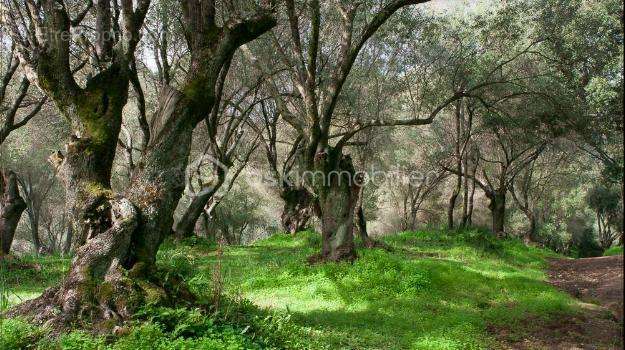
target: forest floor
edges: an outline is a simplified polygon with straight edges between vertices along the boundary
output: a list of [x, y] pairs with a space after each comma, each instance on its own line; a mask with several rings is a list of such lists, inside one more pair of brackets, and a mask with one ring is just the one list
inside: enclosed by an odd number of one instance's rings
[[[622, 292], [615, 291], [622, 267], [622, 256], [592, 260], [572, 260], [540, 248], [528, 247], [518, 240], [498, 240], [481, 231], [451, 232], [403, 232], [384, 237], [382, 241], [394, 249], [390, 252], [380, 249], [359, 249], [359, 259], [352, 263], [308, 265], [305, 259], [319, 250], [320, 235], [310, 232], [287, 235], [276, 235], [248, 246], [216, 247], [198, 238], [180, 243], [166, 242], [159, 252], [158, 264], [181, 273], [195, 293], [224, 294], [236, 300], [249, 300], [256, 306], [281, 317], [284, 323], [279, 328], [300, 330], [287, 335], [299, 338], [296, 349], [459, 349], [622, 349], [622, 321], [617, 321], [614, 312], [622, 300]], [[57, 282], [67, 269], [69, 259], [46, 257], [29, 261], [40, 265], [39, 269], [12, 271], [4, 275], [6, 307], [37, 295], [46, 287]], [[99, 349], [126, 349], [149, 348], [156, 338], [139, 335]], [[171, 344], [182, 341], [176, 333], [165, 329], [157, 335], [162, 349], [179, 349]], [[121, 347], [123, 341], [132, 341], [132, 347]], [[199, 338], [184, 338], [188, 343], [199, 342]], [[184, 349], [205, 349], [198, 345]], [[84, 347], [70, 347], [66, 349], [88, 349]], [[241, 326], [242, 332], [246, 332], [247, 326]]]
[[[550, 259], [548, 272], [549, 278], [549, 283], [580, 300], [580, 308], [584, 311], [572, 317], [564, 317], [546, 322], [542, 321], [535, 322], [535, 331], [523, 340], [514, 342], [504, 342], [509, 349], [560, 349], [564, 350], [583, 349], [622, 349], [622, 344], [614, 343], [614, 339], [622, 339], [623, 335], [623, 255], [602, 257], [575, 259]], [[499, 329], [500, 336], [506, 333], [506, 329]]]

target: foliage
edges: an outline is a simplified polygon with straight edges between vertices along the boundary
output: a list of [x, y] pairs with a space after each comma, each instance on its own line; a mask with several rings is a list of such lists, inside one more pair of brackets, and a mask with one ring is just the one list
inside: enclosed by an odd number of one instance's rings
[[598, 239], [601, 246], [605, 249], [609, 248], [617, 238], [616, 234], [611, 231], [614, 228], [622, 233], [623, 227], [623, 208], [620, 202], [621, 198], [619, 191], [615, 186], [607, 186], [602, 184], [598, 184], [591, 188], [587, 194], [586, 199], [588, 206], [596, 212], [599, 235]]
[[0, 319], [0, 349], [27, 349], [31, 348], [34, 341], [42, 336], [42, 332], [41, 330], [18, 319]]
[[604, 256], [623, 255], [623, 251], [624, 251], [622, 246], [617, 246], [609, 248], [605, 252], [604, 250], [603, 256]]
[[62, 279], [68, 270], [68, 266], [70, 259], [60, 256], [50, 255], [48, 256], [25, 256], [21, 257], [14, 262], [0, 260], [0, 314], [7, 308], [27, 299], [35, 297], [42, 291], [42, 287], [49, 286]]

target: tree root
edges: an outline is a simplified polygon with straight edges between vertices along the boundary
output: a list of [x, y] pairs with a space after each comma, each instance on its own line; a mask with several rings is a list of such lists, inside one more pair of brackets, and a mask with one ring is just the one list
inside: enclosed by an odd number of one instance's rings
[[52, 334], [59, 334], [77, 327], [91, 332], [95, 334], [110, 334], [115, 328], [132, 319], [138, 310], [143, 306], [147, 304], [168, 306], [187, 305], [195, 303], [196, 299], [181, 280], [172, 277], [163, 283], [155, 275], [151, 278], [133, 278], [124, 276], [117, 279], [108, 279], [101, 284], [93, 285], [67, 285], [68, 281], [58, 286], [47, 289], [40, 297], [25, 302], [9, 310], [5, 316], [10, 317], [21, 317], [34, 324], [45, 326], [52, 330]]
[[104, 224], [93, 232], [100, 232], [78, 249], [67, 277], [59, 286], [48, 289], [39, 297], [17, 306], [6, 314], [10, 317], [23, 317], [35, 324], [48, 326], [56, 333], [78, 326], [99, 333], [106, 333], [116, 326], [132, 318], [141, 306], [148, 303], [170, 305], [176, 304], [181, 300], [191, 300], [192, 296], [180, 280], [173, 278], [159, 278], [153, 267], [148, 267], [143, 263], [136, 263], [131, 266], [125, 266], [131, 250], [131, 237], [138, 225], [138, 212], [131, 202], [123, 198], [110, 199], [106, 212], [107, 218], [98, 221]]
[[382, 249], [388, 252], [393, 252], [394, 250], [392, 247], [385, 243], [384, 242], [372, 239], [368, 239], [363, 241], [362, 244], [364, 248], [369, 249], [373, 249], [377, 248]]
[[309, 257], [307, 259], [308, 264], [312, 265], [324, 263], [329, 262], [354, 262], [358, 257], [354, 249], [338, 249], [333, 254], [329, 254], [325, 255], [320, 253], [321, 254], [316, 254]]

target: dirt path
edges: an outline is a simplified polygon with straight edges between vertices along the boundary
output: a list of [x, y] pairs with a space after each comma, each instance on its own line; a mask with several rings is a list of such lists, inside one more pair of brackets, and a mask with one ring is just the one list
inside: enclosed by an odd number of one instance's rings
[[565, 291], [579, 299], [586, 302], [600, 305], [612, 311], [616, 319], [623, 322], [623, 255], [617, 256], [579, 259], [573, 260], [565, 259], [552, 261], [550, 271], [550, 282], [557, 287]]
[[578, 259], [559, 259], [550, 261], [549, 282], [558, 288], [567, 292], [580, 300], [583, 312], [573, 317], [564, 317], [548, 322], [532, 320], [531, 334], [516, 342], [507, 342], [502, 346], [506, 349], [556, 349], [560, 350], [587, 349], [623, 349], [623, 255], [618, 256]]

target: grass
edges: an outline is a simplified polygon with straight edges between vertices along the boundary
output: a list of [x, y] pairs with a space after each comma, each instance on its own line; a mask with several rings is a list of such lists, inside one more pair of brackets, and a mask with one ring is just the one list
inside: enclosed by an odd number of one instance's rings
[[[58, 282], [64, 277], [69, 268], [70, 258], [56, 256], [25, 256], [20, 258], [19, 261], [6, 261], [0, 260], [0, 312], [10, 306], [15, 305], [24, 300], [31, 299], [38, 296], [46, 288]], [[13, 265], [10, 269], [8, 265]]]
[[301, 233], [296, 236], [278, 235], [249, 247], [226, 247], [222, 255], [199, 248], [167, 245], [160, 255], [162, 260], [187, 258], [190, 265], [198, 267], [194, 274], [196, 281], [206, 280], [216, 264], [220, 264], [226, 293], [233, 295], [241, 295], [258, 305], [289, 312], [297, 324], [315, 328], [331, 348], [388, 349], [475, 349], [492, 347], [494, 340], [487, 330], [489, 326], [505, 326], [522, 332], [525, 320], [532, 317], [549, 319], [574, 311], [574, 300], [545, 283], [545, 259], [556, 255], [547, 251], [524, 246], [520, 241], [497, 241], [480, 232], [472, 231], [456, 234], [429, 233], [425, 232], [403, 233], [385, 238], [385, 242], [396, 249], [391, 253], [379, 250], [360, 250], [360, 258], [353, 264], [332, 264], [309, 266], [304, 263], [306, 257], [318, 251], [320, 242], [315, 233]]
[[[507, 337], [522, 337], [528, 326], [526, 321], [540, 319], [548, 320], [577, 312], [576, 301], [545, 283], [546, 259], [557, 255], [544, 250], [525, 246], [518, 240], [499, 241], [480, 231], [467, 231], [458, 233], [424, 232], [408, 232], [386, 237], [384, 241], [394, 249], [392, 253], [377, 249], [359, 251], [360, 258], [353, 264], [344, 263], [309, 266], [305, 263], [306, 257], [318, 251], [320, 243], [318, 234], [306, 232], [294, 236], [277, 235], [251, 246], [216, 249], [198, 240], [176, 245], [167, 241], [159, 253], [159, 264], [172, 267], [184, 275], [192, 289], [200, 293], [216, 288], [232, 297], [242, 297], [280, 314], [288, 314], [289, 323], [306, 330], [309, 343], [323, 344], [330, 349], [487, 349], [496, 347], [496, 340], [489, 330], [493, 327], [514, 330]], [[49, 278], [37, 281], [10, 279], [8, 287], [14, 295], [29, 296], [39, 291], [62, 269], [52, 260], [39, 262]]]
[[603, 256], [610, 256], [619, 255], [623, 255], [623, 251], [624, 251], [622, 246], [615, 246], [606, 250], [603, 254]]

